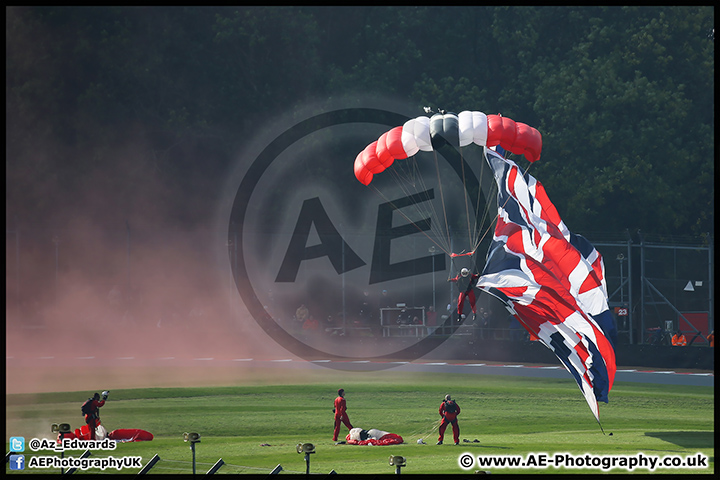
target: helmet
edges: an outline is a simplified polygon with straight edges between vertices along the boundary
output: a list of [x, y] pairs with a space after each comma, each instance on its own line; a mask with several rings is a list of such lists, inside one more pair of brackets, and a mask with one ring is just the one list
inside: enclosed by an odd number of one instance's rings
[[451, 395], [449, 394], [448, 394], [445, 396], [445, 400], [448, 401], [452, 400], [451, 399]]
[[466, 268], [462, 268], [461, 271], [461, 275], [464, 277], [468, 276], [469, 272], [470, 271]]

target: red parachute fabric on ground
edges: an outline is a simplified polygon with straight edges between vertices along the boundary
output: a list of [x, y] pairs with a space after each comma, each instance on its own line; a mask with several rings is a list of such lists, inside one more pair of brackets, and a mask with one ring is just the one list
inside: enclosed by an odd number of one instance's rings
[[[83, 425], [79, 430], [79, 432], [76, 428], [75, 433], [78, 439], [85, 440], [90, 440], [90, 430], [88, 425]], [[100, 423], [98, 420], [98, 425], [100, 425]]]
[[384, 435], [378, 439], [369, 438], [369, 439], [360, 441], [351, 439], [349, 433], [346, 438], [347, 444], [356, 445], [369, 445], [380, 446], [400, 444], [404, 442], [403, 438], [399, 435], [390, 433]]
[[108, 438], [116, 441], [123, 442], [150, 441], [155, 437], [151, 433], [141, 429], [117, 429], [110, 432], [109, 431]]
[[[150, 441], [154, 438], [153, 434], [141, 429], [117, 429], [108, 433], [107, 438], [120, 442]], [[76, 428], [73, 432], [58, 435], [57, 443], [60, 444], [63, 438], [68, 439], [90, 440], [90, 433], [88, 425], [83, 425], [80, 429]]]

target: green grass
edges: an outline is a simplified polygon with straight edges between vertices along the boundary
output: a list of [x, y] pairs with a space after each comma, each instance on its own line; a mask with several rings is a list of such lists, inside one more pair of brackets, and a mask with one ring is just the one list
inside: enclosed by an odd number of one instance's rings
[[[467, 452], [473, 455], [523, 455], [530, 453], [616, 455], [690, 456], [699, 452], [709, 457], [708, 469], [659, 469], [659, 473], [714, 473], [714, 388], [625, 383], [617, 382], [611, 393], [611, 403], [600, 405], [604, 436], [573, 380], [392, 372], [352, 373], [330, 370], [277, 384], [259, 383], [221, 387], [128, 389], [113, 391], [100, 417], [107, 428], [142, 428], [156, 435], [152, 442], [120, 444], [112, 456], [141, 455], [145, 464], [156, 452], [162, 459], [150, 473], [192, 473], [191, 450], [182, 439], [183, 432], [197, 431], [203, 439], [196, 447], [197, 472], [205, 472], [221, 457], [226, 464], [217, 473], [267, 474], [279, 463], [286, 472], [305, 473], [304, 456], [295, 452], [296, 443], [315, 443], [317, 452], [311, 456], [311, 472], [393, 474], [395, 469], [387, 464], [389, 455], [403, 455], [408, 459], [402, 473], [466, 474], [458, 465], [459, 454]], [[6, 436], [52, 438], [50, 423], [69, 422], [74, 430], [82, 424], [79, 408], [87, 393], [66, 392], [6, 396]], [[354, 427], [377, 428], [402, 435], [406, 444], [381, 447], [335, 445], [332, 441], [332, 403], [338, 387], [345, 388], [349, 414]], [[463, 409], [460, 417], [461, 439], [480, 441], [453, 446], [451, 431], [446, 432], [445, 445], [437, 446], [437, 408], [445, 394], [451, 393]], [[601, 473], [600, 469], [488, 469], [495, 473]], [[652, 473], [646, 469], [637, 469], [633, 473]], [[422, 437], [428, 445], [415, 443]], [[627, 473], [619, 468], [610, 473]], [[110, 454], [98, 451], [94, 457]], [[348, 433], [342, 426], [341, 437]]]

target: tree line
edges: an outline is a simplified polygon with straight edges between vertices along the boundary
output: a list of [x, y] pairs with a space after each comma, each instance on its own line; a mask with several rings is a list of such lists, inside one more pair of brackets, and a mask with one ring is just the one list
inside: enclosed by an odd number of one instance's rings
[[[81, 209], [92, 195], [88, 183], [101, 187], [110, 198], [121, 199], [128, 210], [150, 190], [188, 197], [196, 207], [173, 213], [181, 223], [201, 223], [209, 193], [225, 173], [232, 157], [263, 120], [310, 100], [326, 99], [355, 92], [394, 96], [419, 105], [452, 111], [475, 110], [501, 114], [536, 127], [543, 135], [543, 158], [529, 171], [543, 183], [567, 224], [577, 232], [637, 230], [660, 235], [702, 235], [714, 228], [714, 12], [712, 7], [226, 7], [110, 7], [6, 7], [6, 173], [8, 222], [54, 222], [58, 208]], [[114, 160], [124, 151], [122, 165]]]

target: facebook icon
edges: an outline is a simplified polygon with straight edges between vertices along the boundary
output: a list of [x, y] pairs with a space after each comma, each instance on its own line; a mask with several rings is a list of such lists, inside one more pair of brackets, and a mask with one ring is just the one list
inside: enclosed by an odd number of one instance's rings
[[10, 465], [10, 469], [13, 470], [24, 470], [25, 466], [25, 460], [24, 455], [12, 455], [11, 454], [9, 463]]

